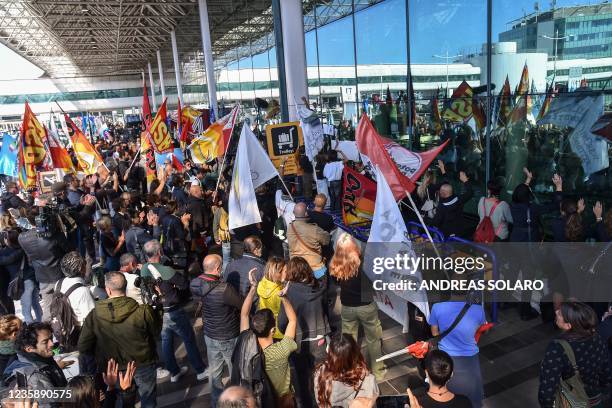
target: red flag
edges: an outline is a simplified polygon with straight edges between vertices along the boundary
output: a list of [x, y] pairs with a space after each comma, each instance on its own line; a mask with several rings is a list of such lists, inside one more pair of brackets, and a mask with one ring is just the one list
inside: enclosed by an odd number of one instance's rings
[[509, 118], [512, 111], [512, 106], [511, 93], [509, 81], [508, 76], [507, 76], [499, 95], [500, 100], [500, 104], [498, 116], [497, 121], [498, 126], [505, 127], [508, 123]]
[[551, 102], [554, 95], [554, 80], [553, 80], [547, 90], [546, 96], [544, 101], [538, 113], [537, 121], [538, 121], [544, 117], [548, 111], [550, 107]]
[[517, 85], [516, 96], [519, 97], [523, 95], [526, 95], [529, 91], [529, 87], [528, 68], [526, 63], [525, 63], [521, 76], [519, 84]]
[[371, 221], [373, 217], [376, 197], [376, 182], [345, 165], [343, 172], [343, 177], [344, 181], [343, 185], [344, 189], [342, 199], [342, 211], [343, 221], [345, 225], [359, 224]]
[[397, 201], [401, 199], [414, 190], [415, 186], [413, 182], [404, 175], [400, 171], [392, 159], [385, 147], [385, 142], [382, 137], [378, 134], [366, 114], [364, 113], [358, 125], [356, 132], [356, 142], [359, 152], [368, 157], [368, 159], [382, 171]]
[[426, 152], [418, 153], [407, 150], [392, 140], [384, 138], [377, 133], [367, 116], [363, 114], [356, 131], [356, 141], [359, 152], [366, 156], [369, 161], [378, 167], [383, 173], [397, 201], [405, 197], [406, 192], [410, 193], [416, 188], [415, 181], [420, 177], [435, 158], [445, 147], [449, 140], [437, 147]]
[[479, 98], [475, 96], [472, 101], [472, 111], [474, 120], [478, 131], [486, 127], [486, 117], [482, 103]]
[[593, 125], [590, 132], [605, 139], [609, 142], [612, 142], [612, 113], [606, 113], [597, 120]]
[[151, 123], [152, 117], [147, 90], [146, 81], [147, 80], [143, 79], [143, 117], [144, 122], [147, 128], [149, 127]]

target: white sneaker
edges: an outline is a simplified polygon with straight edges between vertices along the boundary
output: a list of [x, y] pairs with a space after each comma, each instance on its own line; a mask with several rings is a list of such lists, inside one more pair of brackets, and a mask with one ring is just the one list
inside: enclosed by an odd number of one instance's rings
[[167, 370], [162, 368], [157, 368], [157, 372], [156, 375], [157, 379], [162, 379], [167, 377], [170, 376], [171, 373]]
[[188, 371], [188, 367], [184, 366], [180, 368], [180, 372], [178, 374], [171, 376], [171, 382], [174, 383], [179, 381]]
[[209, 371], [207, 367], [204, 371], [198, 374], [197, 375], [197, 379], [198, 381], [202, 381], [208, 379], [209, 375]]

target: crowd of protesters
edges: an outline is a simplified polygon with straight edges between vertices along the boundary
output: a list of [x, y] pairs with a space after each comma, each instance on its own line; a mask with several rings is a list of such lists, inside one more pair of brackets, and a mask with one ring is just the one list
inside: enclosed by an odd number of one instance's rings
[[[138, 152], [138, 143], [117, 132], [113, 141], [97, 144], [110, 174], [80, 177], [70, 174], [35, 199], [25, 196], [11, 180], [2, 198], [0, 265], [1, 280], [0, 355], [1, 390], [24, 386], [33, 389], [69, 388], [74, 398], [68, 402], [41, 402], [38, 406], [127, 406], [156, 407], [158, 381], [180, 382], [191, 370], [196, 380], [210, 382], [212, 407], [375, 407], [387, 369], [380, 358], [383, 332], [372, 287], [362, 267], [362, 248], [354, 237], [344, 232], [333, 241], [334, 219], [327, 211], [341, 208], [342, 166], [361, 168], [330, 151], [319, 154], [317, 166], [307, 165], [303, 150], [300, 159], [305, 172], [296, 185], [305, 200], [292, 203], [281, 184], [273, 180], [256, 191], [262, 222], [232, 230], [228, 229], [231, 160], [221, 169], [220, 160], [196, 166], [187, 159], [180, 170], [165, 162], [156, 179], [148, 184], [144, 161], [131, 165]], [[482, 407], [483, 392], [478, 345], [473, 336], [487, 319], [485, 310], [480, 304], [469, 304], [463, 295], [433, 305], [428, 322], [433, 336], [444, 333], [438, 349], [428, 352], [422, 367], [428, 384], [426, 392], [415, 397], [408, 389], [410, 407]], [[595, 311], [589, 305], [561, 297], [554, 302], [555, 322], [562, 332], [546, 351], [542, 365], [539, 400], [542, 407], [553, 407], [560, 384], [577, 370], [592, 407], [603, 407], [612, 382], [610, 344], [612, 320], [610, 313]], [[526, 180], [515, 188], [510, 204], [500, 200], [501, 185], [492, 180], [478, 203], [479, 219], [490, 218], [496, 242], [540, 242], [539, 218], [546, 213], [556, 214], [552, 228], [557, 241], [580, 241], [589, 236], [608, 243], [612, 232], [612, 212], [597, 202], [592, 209], [597, 223], [586, 227], [580, 217], [586, 210], [584, 202], [563, 198], [563, 180], [556, 174], [552, 181], [556, 191], [550, 203], [535, 203], [529, 185], [533, 175], [525, 168]], [[474, 196], [468, 173], [457, 173], [462, 192], [456, 191], [448, 178], [436, 183], [434, 172], [428, 171], [413, 196], [427, 223], [446, 234], [472, 238], [475, 229], [464, 218], [464, 206]], [[67, 380], [63, 370], [75, 361], [54, 358], [57, 354], [78, 352], [79, 374]], [[522, 298], [520, 317], [528, 320], [538, 313]], [[186, 362], [176, 361], [177, 338], [185, 345]], [[197, 341], [193, 314], [202, 321], [203, 341]], [[442, 177], [447, 176], [443, 161], [437, 163]], [[527, 263], [520, 268], [524, 276], [530, 272]], [[313, 171], [319, 180], [314, 187]]]

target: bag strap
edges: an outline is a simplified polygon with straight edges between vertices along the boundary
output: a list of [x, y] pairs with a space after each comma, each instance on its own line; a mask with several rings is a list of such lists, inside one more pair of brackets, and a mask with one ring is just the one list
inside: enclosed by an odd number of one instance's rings
[[312, 248], [312, 247], [307, 244], [302, 240], [293, 223], [291, 223], [291, 227], [296, 236], [299, 242], [309, 250], [320, 255], [320, 251]]
[[579, 375], [579, 373], [575, 356], [575, 354], [571, 346], [566, 340], [558, 339], [557, 338], [556, 342], [561, 345], [563, 349], [565, 354], [568, 358], [573, 369], [576, 375], [580, 376]]
[[471, 305], [470, 303], [466, 302], [465, 304], [449, 328], [448, 328], [437, 336], [438, 340], [439, 341], [440, 341], [450, 333], [459, 323], [465, 315], [470, 307]]
[[26, 255], [25, 252], [22, 251], [22, 258], [20, 268], [18, 273], [18, 277], [22, 279], [23, 279], [23, 276], [24, 272]]
[[[64, 294], [67, 297], [69, 297], [74, 291], [75, 290], [80, 287], [84, 287], [85, 286], [81, 283], [79, 283], [77, 282], [68, 289]], [[61, 285], [60, 287], [60, 292], [61, 290]]]
[[366, 377], [367, 377], [367, 373], [363, 378], [361, 378], [359, 385], [353, 397], [353, 399], [356, 399], [358, 394], [361, 390]]
[[[494, 213], [495, 210], [499, 204], [503, 201], [499, 200], [491, 207], [491, 208], [488, 215], [492, 222], [492, 218], [491, 218]], [[502, 226], [504, 222], [500, 220], [500, 222], [495, 230], [495, 236], [498, 236]], [[483, 204], [484, 206], [484, 201]]]

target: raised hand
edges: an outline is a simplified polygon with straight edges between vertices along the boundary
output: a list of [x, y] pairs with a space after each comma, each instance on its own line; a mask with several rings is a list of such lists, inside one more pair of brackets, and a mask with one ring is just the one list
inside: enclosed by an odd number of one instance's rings
[[585, 203], [584, 198], [580, 198], [577, 203], [577, 211], [579, 214], [583, 212], [585, 209]]
[[599, 201], [597, 201], [593, 207], [593, 212], [596, 219], [597, 220], [598, 220], [602, 219], [603, 211], [603, 207], [601, 202]]
[[117, 382], [118, 378], [118, 366], [114, 359], [110, 359], [107, 363], [107, 367], [106, 372], [103, 373], [103, 380], [106, 385], [110, 388], [114, 388]]
[[464, 171], [460, 171], [459, 176], [459, 178], [462, 183], [465, 183], [470, 180]]
[[136, 369], [135, 361], [128, 362], [127, 368], [125, 373], [119, 373], [119, 382], [121, 390], [125, 391], [129, 389], [132, 385], [132, 384]]

